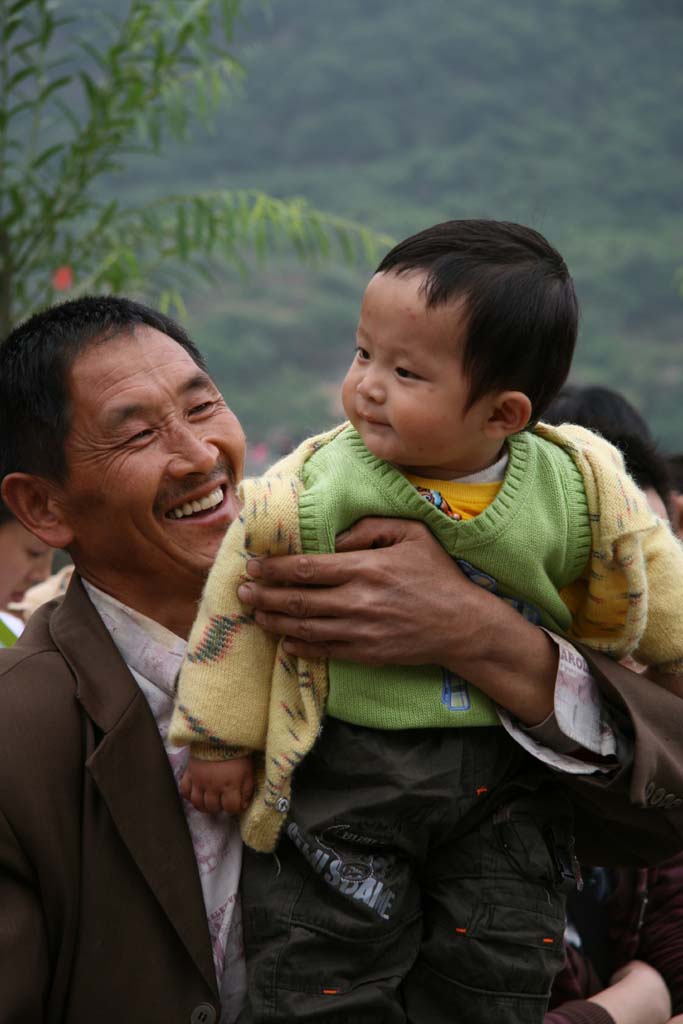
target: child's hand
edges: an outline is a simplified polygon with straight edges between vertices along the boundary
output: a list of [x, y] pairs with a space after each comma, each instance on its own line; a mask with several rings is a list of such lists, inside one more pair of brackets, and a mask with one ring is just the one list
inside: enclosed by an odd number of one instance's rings
[[181, 795], [200, 811], [215, 815], [223, 810], [233, 815], [242, 812], [249, 806], [254, 790], [254, 778], [252, 757], [245, 757], [221, 761], [211, 761], [201, 760], [190, 756], [187, 768], [181, 781], [180, 788]]

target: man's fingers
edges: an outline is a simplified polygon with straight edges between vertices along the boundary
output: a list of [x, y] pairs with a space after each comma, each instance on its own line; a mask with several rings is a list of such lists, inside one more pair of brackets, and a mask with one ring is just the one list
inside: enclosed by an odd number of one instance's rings
[[274, 613], [296, 619], [305, 619], [309, 617], [320, 617], [339, 616], [345, 609], [344, 595], [335, 590], [319, 589], [305, 590], [289, 588], [264, 586], [254, 583], [244, 583], [238, 589], [238, 596], [242, 602], [257, 610], [256, 620], [259, 625], [263, 625], [258, 613]]
[[409, 520], [366, 517], [336, 538], [336, 553], [343, 553], [380, 547], [388, 547], [413, 537], [417, 538], [428, 532], [424, 524]]
[[337, 585], [348, 581], [354, 571], [354, 562], [348, 555], [341, 557], [334, 554], [312, 556], [302, 555], [275, 556], [267, 558], [248, 560], [246, 570], [251, 577], [269, 585]]
[[255, 619], [258, 625], [265, 630], [286, 637], [288, 641], [300, 641], [308, 645], [324, 645], [328, 647], [330, 643], [338, 644], [345, 633], [345, 621], [339, 617], [298, 619], [276, 613], [269, 613], [257, 611], [255, 615]]

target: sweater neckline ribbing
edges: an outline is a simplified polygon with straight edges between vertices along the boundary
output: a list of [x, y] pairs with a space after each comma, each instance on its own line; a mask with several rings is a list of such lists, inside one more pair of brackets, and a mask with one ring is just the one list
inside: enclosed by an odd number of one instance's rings
[[473, 519], [460, 521], [451, 519], [425, 500], [407, 478], [392, 465], [374, 456], [367, 448], [354, 427], [350, 426], [338, 436], [338, 440], [352, 449], [361, 463], [379, 484], [390, 504], [402, 506], [404, 515], [414, 509], [416, 518], [425, 521], [437, 538], [447, 547], [452, 547], [456, 542], [460, 550], [465, 546], [475, 546], [483, 542], [490, 543], [493, 536], [502, 532], [522, 507], [533, 482], [536, 456], [535, 450], [526, 431], [508, 437], [509, 462], [500, 490], [490, 505]]

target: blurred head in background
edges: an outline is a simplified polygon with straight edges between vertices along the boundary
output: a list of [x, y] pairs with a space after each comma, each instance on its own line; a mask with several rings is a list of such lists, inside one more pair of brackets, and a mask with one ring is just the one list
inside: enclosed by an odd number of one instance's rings
[[28, 531], [10, 512], [0, 499], [0, 610], [6, 610], [10, 604], [21, 602], [26, 591], [32, 586], [46, 579], [51, 570], [53, 550]]
[[662, 519], [672, 519], [672, 484], [667, 460], [658, 450], [647, 425], [639, 413], [624, 397], [614, 390], [598, 386], [584, 387], [570, 385], [565, 387], [547, 409], [543, 419], [550, 424], [573, 423], [597, 431], [622, 452], [627, 470], [645, 494], [653, 511]]

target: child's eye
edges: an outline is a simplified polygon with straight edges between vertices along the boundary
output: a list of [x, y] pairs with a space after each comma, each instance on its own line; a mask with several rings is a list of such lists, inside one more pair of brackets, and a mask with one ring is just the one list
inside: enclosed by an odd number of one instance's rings
[[370, 355], [368, 351], [362, 347], [358, 346], [356, 349], [356, 354], [358, 359], [362, 361], [370, 359]]
[[403, 367], [397, 367], [396, 372], [398, 376], [407, 379], [418, 379], [417, 375]]

